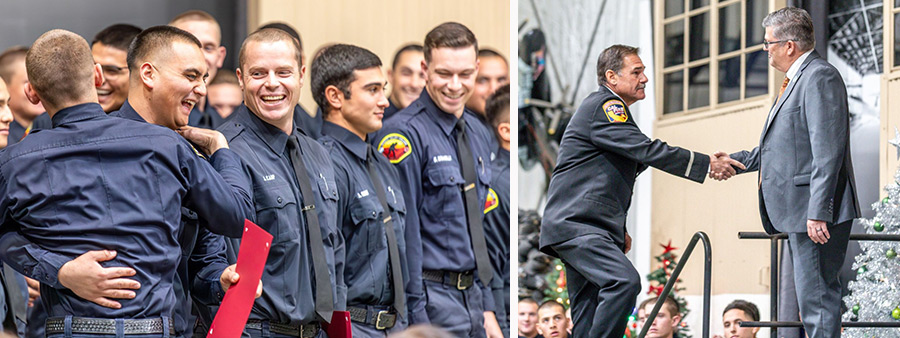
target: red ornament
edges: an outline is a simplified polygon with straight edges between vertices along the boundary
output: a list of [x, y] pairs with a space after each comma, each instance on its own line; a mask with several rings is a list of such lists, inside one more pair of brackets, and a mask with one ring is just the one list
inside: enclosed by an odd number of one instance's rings
[[566, 286], [566, 279], [565, 270], [560, 270], [560, 274], [559, 277], [556, 282], [559, 288], [565, 288]]
[[654, 294], [658, 296], [660, 295], [664, 288], [664, 286], [662, 285], [658, 285], [656, 286], [650, 286], [648, 287], [649, 289], [647, 293], [648, 295], [650, 294]]
[[660, 246], [664, 248], [664, 250], [663, 254], [666, 254], [677, 249], [677, 248], [672, 246], [671, 244], [671, 240], [670, 239], [667, 245], [664, 245], [660, 244]]

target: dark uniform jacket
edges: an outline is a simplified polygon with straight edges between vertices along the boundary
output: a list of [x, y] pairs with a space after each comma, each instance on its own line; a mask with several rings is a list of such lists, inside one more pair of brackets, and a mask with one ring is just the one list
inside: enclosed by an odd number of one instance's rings
[[[411, 285], [407, 290], [410, 324], [426, 322], [424, 285], [421, 276], [422, 270], [439, 270], [461, 272], [476, 270], [476, 266], [461, 187], [465, 184], [457, 154], [455, 126], [458, 120], [454, 115], [441, 111], [424, 89], [419, 98], [385, 123], [383, 128], [370, 140], [399, 170], [408, 212], [406, 219], [406, 243]], [[489, 140], [491, 136], [472, 112], [467, 109], [463, 113], [478, 178], [476, 186], [481, 206], [486, 202], [491, 175]], [[481, 283], [485, 311], [494, 311], [494, 302], [489, 286]]]
[[491, 258], [492, 265], [494, 269], [494, 277], [491, 282], [491, 287], [496, 295], [499, 289], [504, 296], [500, 299], [494, 298], [497, 311], [509, 312], [509, 294], [510, 280], [509, 276], [510, 266], [510, 254], [509, 250], [510, 240], [510, 153], [507, 149], [498, 148], [496, 158], [492, 161], [493, 175], [488, 197], [485, 206], [485, 235]]
[[633, 188], [637, 176], [650, 166], [674, 175], [703, 183], [709, 167], [709, 156], [669, 145], [662, 141], [650, 139], [642, 133], [628, 108], [621, 99], [604, 85], [599, 90], [589, 95], [574, 114], [565, 132], [559, 149], [558, 164], [553, 173], [548, 191], [548, 200], [542, 221], [540, 245], [542, 251], [552, 256], [556, 256], [553, 245], [585, 234], [607, 234], [624, 249], [625, 217], [631, 202]]
[[[250, 179], [253, 191], [253, 200], [256, 210], [255, 223], [274, 236], [262, 278], [264, 290], [262, 296], [256, 300], [248, 318], [255, 320], [266, 320], [274, 323], [307, 324], [320, 321], [315, 312], [315, 281], [314, 268], [308, 239], [307, 220], [301, 209], [304, 204], [288, 151], [287, 145], [289, 136], [283, 131], [263, 121], [249, 110], [244, 104], [235, 109], [232, 118], [219, 129], [228, 140], [229, 146], [243, 159], [245, 175]], [[298, 135], [302, 156], [315, 197], [314, 202], [324, 243], [312, 243], [324, 246], [332, 289], [335, 310], [345, 309], [347, 291], [343, 281], [345, 256], [343, 239], [337, 227], [337, 214], [336, 209], [339, 198], [331, 158], [321, 145], [307, 136], [295, 123], [293, 134]], [[235, 263], [240, 243], [235, 239], [226, 239], [230, 263]]]
[[[250, 199], [247, 178], [241, 174], [240, 159], [228, 149], [218, 150], [207, 164], [181, 136], [166, 128], [108, 116], [97, 103], [87, 103], [60, 110], [53, 118], [54, 128], [31, 135], [23, 142], [7, 148], [0, 156], [0, 182], [3, 241], [2, 258], [17, 270], [42, 282], [42, 301], [51, 317], [69, 314], [86, 317], [119, 318], [140, 318], [169, 316], [175, 305], [173, 283], [180, 258], [181, 205], [187, 206], [209, 221], [207, 225], [212, 231], [229, 236], [240, 236]], [[82, 299], [60, 285], [57, 279], [59, 267], [89, 250], [115, 249], [118, 254], [108, 265], [134, 267], [141, 286], [133, 300], [120, 300], [122, 309], [109, 309]], [[242, 199], [232, 191], [241, 191]]]
[[[331, 156], [334, 164], [339, 199], [337, 213], [342, 233], [345, 239], [347, 257], [344, 270], [345, 281], [348, 289], [347, 304], [363, 308], [367, 305], [393, 305], [393, 290], [387, 238], [383, 217], [384, 210], [378, 198], [369, 175], [366, 161], [368, 144], [352, 132], [337, 125], [326, 121], [322, 127], [323, 137], [319, 140]], [[409, 279], [406, 261], [406, 249], [404, 237], [406, 206], [397, 171], [386, 158], [377, 153], [374, 157], [376, 172], [381, 180], [392, 221], [400, 256], [403, 285], [398, 286], [402, 289]]]

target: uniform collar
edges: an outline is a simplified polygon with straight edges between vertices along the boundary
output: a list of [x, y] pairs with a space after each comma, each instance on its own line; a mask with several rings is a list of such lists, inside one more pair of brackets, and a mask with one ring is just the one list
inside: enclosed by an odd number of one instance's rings
[[814, 50], [815, 49], [810, 49], [810, 50], [802, 54], [798, 59], [794, 61], [785, 74], [788, 79], [792, 79], [795, 77], [801, 66]]
[[85, 120], [102, 116], [106, 116], [106, 114], [98, 103], [84, 103], [58, 110], [52, 117], [52, 123], [54, 128], [64, 124]]
[[[237, 119], [244, 124], [262, 139], [271, 150], [278, 155], [284, 152], [289, 135], [288, 135], [278, 128], [262, 120], [242, 103], [234, 114]], [[296, 125], [293, 126], [296, 134]]]
[[116, 117], [124, 118], [140, 122], [148, 122], [144, 118], [137, 113], [127, 100], [123, 104], [118, 111], [114, 112], [113, 116], [118, 116]]
[[326, 121], [322, 125], [322, 134], [330, 136], [338, 143], [347, 149], [361, 160], [366, 161], [368, 149], [368, 144], [359, 137], [348, 130], [336, 124]]
[[604, 88], [614, 95], [615, 96], [621, 101], [624, 103], [624, 101], [619, 94], [618, 94], [611, 89], [605, 84], [601, 87]]
[[[427, 91], [424, 88], [422, 93], [417, 101], [421, 101], [425, 107], [426, 113], [430, 115], [435, 122], [439, 125], [444, 133], [449, 136], [454, 129], [458, 119], [452, 114], [442, 111], [434, 102]], [[475, 115], [465, 107], [461, 118], [465, 118], [466, 115]], [[467, 124], [471, 121], [467, 120]]]

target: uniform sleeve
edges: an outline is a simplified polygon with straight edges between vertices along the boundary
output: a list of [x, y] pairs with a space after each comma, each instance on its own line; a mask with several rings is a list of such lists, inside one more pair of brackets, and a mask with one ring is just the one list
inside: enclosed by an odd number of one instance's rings
[[188, 273], [192, 281], [192, 298], [205, 305], [218, 304], [224, 295], [224, 291], [221, 286], [220, 277], [229, 264], [228, 264], [225, 252], [225, 241], [222, 236], [214, 234], [203, 228], [200, 228], [196, 243], [192, 252], [189, 258]]
[[[409, 155], [398, 159], [389, 159], [395, 166], [399, 175], [401, 188], [405, 198], [407, 213], [405, 221], [405, 235], [407, 264], [409, 271], [409, 281], [405, 288], [410, 325], [431, 323], [424, 308], [426, 303], [422, 271], [422, 256], [423, 252], [421, 236], [421, 225], [418, 211], [422, 201], [422, 171], [419, 153], [421, 145], [408, 133], [393, 129], [389, 129], [379, 132], [379, 137], [373, 141], [379, 142], [393, 134], [403, 135], [409, 141], [411, 149]], [[378, 143], [372, 145], [378, 147]]]
[[839, 174], [843, 163], [844, 154], [848, 151], [849, 138], [849, 116], [847, 103], [846, 88], [838, 72], [832, 68], [826, 68], [825, 70], [815, 73], [810, 85], [805, 86], [804, 101], [804, 111], [808, 125], [809, 142], [811, 146], [812, 158], [812, 171], [810, 177], [810, 196], [807, 211], [808, 219], [833, 222], [833, 206]]
[[657, 139], [652, 140], [642, 133], [635, 123], [630, 120], [629, 113], [623, 102], [613, 98], [594, 108], [591, 120], [591, 129], [590, 136], [594, 145], [602, 149], [616, 154], [636, 162], [648, 165], [673, 175], [701, 183], [704, 181], [709, 167], [709, 159], [708, 155], [669, 145], [662, 141]]
[[338, 192], [338, 200], [336, 204], [337, 215], [335, 218], [337, 221], [335, 228], [337, 232], [335, 235], [335, 247], [334, 251], [335, 259], [335, 276], [337, 296], [335, 300], [335, 310], [346, 311], [347, 297], [347, 286], [345, 280], [346, 245], [344, 237], [342, 232], [341, 219], [348, 209], [347, 205], [350, 200], [349, 194], [347, 173], [339, 163], [333, 162], [335, 171], [335, 175], [336, 188]]
[[65, 289], [58, 280], [59, 271], [64, 264], [74, 259], [69, 257], [46, 250], [28, 240], [22, 235], [15, 230], [4, 224], [2, 234], [0, 234], [0, 251], [3, 261], [11, 266], [14, 270], [38, 281], [45, 285], [58, 289]]
[[242, 235], [243, 224], [245, 219], [255, 220], [255, 212], [250, 192], [250, 180], [241, 168], [241, 159], [228, 148], [217, 150], [210, 158], [209, 163], [197, 156], [186, 146], [181, 146], [181, 163], [184, 175], [189, 189], [185, 201], [185, 206], [196, 212], [200, 217], [206, 221], [204, 224], [211, 232], [230, 237], [238, 237]]

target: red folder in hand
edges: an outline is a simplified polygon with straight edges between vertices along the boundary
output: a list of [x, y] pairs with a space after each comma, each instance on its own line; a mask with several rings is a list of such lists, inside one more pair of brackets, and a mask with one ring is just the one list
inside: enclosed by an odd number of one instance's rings
[[207, 338], [235, 338], [240, 337], [245, 326], [254, 301], [258, 284], [262, 275], [270, 248], [273, 236], [249, 220], [245, 220], [244, 230], [235, 269], [240, 277], [239, 282], [232, 285], [227, 291], [208, 332]]
[[350, 313], [347, 311], [333, 311], [333, 315], [330, 323], [322, 323], [328, 337], [331, 338], [352, 338]]

